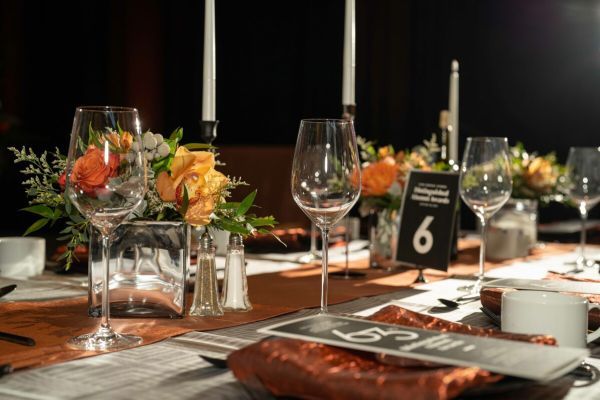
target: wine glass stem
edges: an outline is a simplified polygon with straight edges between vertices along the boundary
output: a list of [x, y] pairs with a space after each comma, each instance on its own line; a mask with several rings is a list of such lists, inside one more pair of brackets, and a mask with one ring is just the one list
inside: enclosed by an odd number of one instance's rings
[[485, 260], [486, 246], [487, 222], [485, 217], [481, 217], [481, 242], [480, 247], [479, 264], [479, 268], [478, 283], [481, 283], [484, 277]]
[[109, 261], [110, 261], [110, 235], [102, 235], [102, 262], [103, 266], [102, 307], [101, 329], [106, 331], [111, 330], [110, 323], [109, 324], [110, 316], [109, 287], [110, 277]]
[[315, 255], [317, 254], [317, 228], [315, 224], [311, 222], [311, 231], [310, 254]]
[[588, 215], [587, 210], [585, 203], [581, 203], [579, 207], [581, 218], [581, 222], [580, 245], [580, 254], [579, 259], [582, 265], [585, 263], [585, 255], [586, 233], [586, 224]]
[[328, 293], [328, 246], [329, 228], [322, 228], [321, 233], [322, 231], [322, 281], [321, 304], [321, 313], [327, 313]]
[[350, 219], [347, 215], [345, 218], [345, 276], [348, 277], [349, 273], [349, 252], [350, 230]]

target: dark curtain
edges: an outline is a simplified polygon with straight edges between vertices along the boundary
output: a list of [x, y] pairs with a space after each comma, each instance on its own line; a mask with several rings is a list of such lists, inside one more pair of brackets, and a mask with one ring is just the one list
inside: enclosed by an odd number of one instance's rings
[[[555, 149], [563, 162], [569, 145], [598, 145], [600, 78], [600, 1], [572, 0], [527, 1], [517, 0], [357, 0], [357, 133], [404, 149], [420, 143], [436, 130], [439, 110], [447, 107], [450, 62], [454, 57], [460, 61], [461, 73], [460, 99], [461, 145], [468, 135], [508, 136], [513, 144], [519, 138], [529, 149], [547, 152]], [[199, 1], [133, 0], [78, 1], [0, 0], [0, 185], [12, 193], [2, 201], [9, 214], [1, 230], [14, 233], [21, 232], [30, 217], [12, 212], [26, 203], [10, 155], [4, 149], [9, 145], [27, 145], [39, 150], [58, 146], [65, 150], [75, 106], [82, 104], [134, 105], [140, 109], [144, 128], [166, 133], [183, 125], [187, 141], [195, 141], [201, 109], [204, 2]], [[271, 0], [229, 2], [217, 0], [217, 116], [220, 121], [217, 145], [293, 145], [301, 117], [340, 117], [344, 0], [310, 0], [294, 3]]]

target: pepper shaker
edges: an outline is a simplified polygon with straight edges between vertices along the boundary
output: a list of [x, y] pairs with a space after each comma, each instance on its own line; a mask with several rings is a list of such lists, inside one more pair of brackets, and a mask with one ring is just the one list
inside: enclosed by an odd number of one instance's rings
[[197, 268], [193, 303], [190, 311], [190, 315], [195, 316], [220, 316], [224, 314], [219, 300], [215, 258], [215, 247], [213, 246], [212, 239], [209, 233], [205, 232], [200, 239], [197, 260]]
[[245, 261], [243, 240], [241, 235], [237, 233], [231, 233], [229, 237], [229, 243], [227, 247], [225, 270], [225, 274], [221, 301], [224, 311], [230, 311], [241, 312], [250, 311], [252, 308], [248, 295], [248, 286], [247, 282]]

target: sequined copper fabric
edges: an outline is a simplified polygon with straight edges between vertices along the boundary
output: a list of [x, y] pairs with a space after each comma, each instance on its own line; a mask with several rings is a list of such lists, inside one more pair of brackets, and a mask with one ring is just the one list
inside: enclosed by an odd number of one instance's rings
[[[276, 338], [260, 342], [237, 351], [229, 356], [228, 363], [235, 376], [255, 394], [269, 392], [274, 395], [306, 399], [392, 399], [405, 398], [413, 400], [428, 399], [450, 399], [456, 397], [467, 389], [499, 381], [504, 377], [473, 367], [458, 367], [442, 366], [401, 358], [348, 350], [320, 344], [291, 339]], [[414, 327], [535, 342], [553, 344], [555, 340], [546, 336], [507, 335], [493, 331], [466, 326], [423, 315], [396, 306], [388, 306], [370, 317], [371, 320]]]

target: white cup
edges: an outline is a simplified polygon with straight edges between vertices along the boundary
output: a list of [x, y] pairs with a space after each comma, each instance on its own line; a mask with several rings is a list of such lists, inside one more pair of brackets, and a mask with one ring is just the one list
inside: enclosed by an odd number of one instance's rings
[[588, 327], [588, 314], [590, 310], [595, 308], [600, 309], [599, 305], [591, 304], [583, 297], [552, 292], [516, 290], [504, 293], [502, 297], [501, 316], [502, 330], [506, 332], [526, 334], [542, 334], [551, 335], [556, 338], [559, 346], [567, 347], [586, 348], [588, 343], [600, 338], [600, 328], [590, 334], [587, 333]]
[[34, 237], [0, 237], [0, 276], [14, 278], [22, 278], [40, 275], [43, 271], [45, 266], [46, 252], [46, 243], [44, 238]]

